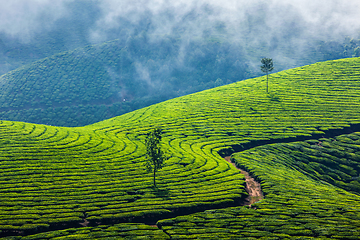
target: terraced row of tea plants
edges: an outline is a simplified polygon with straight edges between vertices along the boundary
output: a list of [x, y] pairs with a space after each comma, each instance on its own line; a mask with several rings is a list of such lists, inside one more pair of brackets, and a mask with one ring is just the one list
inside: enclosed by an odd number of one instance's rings
[[[26, 57], [25, 62], [21, 61], [20, 67], [0, 76], [0, 119], [4, 120], [19, 121], [51, 125], [76, 127], [90, 124], [119, 115], [172, 98], [253, 77], [258, 76], [262, 73], [259, 68], [247, 63], [259, 61], [259, 56], [270, 54], [268, 47], [260, 48], [248, 45], [246, 53], [240, 48], [232, 43], [226, 35], [220, 34], [204, 39], [200, 39], [189, 42], [184, 52], [182, 38], [167, 36], [151, 36], [143, 32], [121, 40], [119, 39], [90, 46], [80, 47], [83, 44], [71, 42], [73, 47], [78, 46], [79, 48], [65, 52], [65, 44], [57, 42], [62, 36], [51, 42], [52, 48], [45, 51], [47, 43], [34, 49], [28, 47], [15, 47], [6, 51], [6, 55], [16, 52], [14, 59]], [[294, 54], [292, 46], [279, 44], [277, 51], [283, 52], [291, 61], [282, 60], [276, 61], [276, 71], [318, 61], [339, 58], [358, 54], [358, 46], [360, 41], [348, 39], [346, 47], [341, 44], [317, 43], [307, 51], [305, 55]], [[6, 65], [11, 64], [11, 57], [0, 59]], [[179, 61], [179, 54], [187, 61]], [[248, 37], [245, 41], [252, 42], [252, 37]], [[7, 47], [15, 43], [9, 43]], [[0, 52], [5, 49], [1, 47]]]
[[[160, 217], [176, 215], [180, 212], [192, 212], [202, 209], [232, 205], [246, 195], [243, 186], [243, 176], [225, 162], [218, 162], [213, 157], [208, 159], [202, 152], [191, 151], [191, 145], [181, 145], [174, 156], [169, 160], [168, 165], [158, 179], [160, 190], [156, 191], [152, 187], [151, 174], [147, 174], [143, 163], [145, 150], [142, 137], [137, 134], [146, 134], [139, 128], [136, 134], [118, 129], [116, 131], [99, 133], [88, 129], [72, 129], [3, 121], [0, 126], [2, 132], [0, 168], [2, 172], [0, 182], [1, 201], [0, 206], [0, 228], [5, 234], [17, 231], [32, 232], [60, 228], [64, 226], [80, 226], [79, 223], [87, 222], [91, 225], [102, 223], [110, 223], [134, 221], [156, 222]], [[187, 151], [191, 152], [185, 157], [192, 166], [179, 165], [179, 160]], [[220, 179], [226, 180], [225, 184]]]
[[[216, 210], [210, 210], [200, 213], [160, 221], [158, 225], [174, 239], [199, 239], [213, 238], [217, 236], [221, 239], [281, 239], [285, 238], [304, 239], [315, 238], [328, 239], [360, 239], [360, 196], [357, 188], [359, 176], [358, 170], [360, 154], [360, 132], [331, 138], [324, 138], [300, 142], [271, 144], [250, 149], [233, 155], [232, 159], [238, 166], [247, 170], [260, 180], [266, 198], [250, 207], [239, 207]], [[357, 190], [352, 193], [346, 189]]]
[[255, 74], [251, 73], [247, 64], [239, 64], [240, 49], [235, 50], [227, 40], [217, 43], [209, 39], [190, 45], [184, 56], [187, 60], [183, 64], [177, 61], [182, 44], [180, 39], [159, 38], [159, 42], [150, 42], [146, 36], [129, 37], [128, 41], [115, 40], [56, 54], [21, 67], [1, 76], [0, 77], [0, 119], [5, 120], [21, 121], [60, 126], [83, 126], [116, 116], [175, 97], [244, 79]]
[[[122, 100], [128, 96], [117, 96], [123, 87], [115, 75], [113, 76], [117, 70], [119, 58], [123, 53], [118, 41], [113, 41], [96, 46], [90, 46], [72, 51], [60, 53], [37, 61], [33, 63], [12, 71], [0, 77], [0, 85], [2, 90], [0, 94], [0, 117], [4, 120], [21, 120], [29, 122], [41, 123], [62, 126], [79, 126], [80, 121], [83, 125], [95, 122], [114, 116], [122, 114], [131, 110], [131, 104]], [[131, 63], [122, 61], [121, 63], [123, 68], [122, 77], [127, 79], [129, 74], [126, 70], [132, 71], [134, 68], [128, 68]], [[116, 105], [112, 106], [115, 101]]]
[[57, 240], [64, 239], [70, 240], [71, 239], [75, 240], [80, 239], [121, 239], [119, 240], [128, 239], [170, 239], [170, 236], [169, 236], [161, 230], [156, 227], [150, 226], [144, 224], [136, 223], [120, 223], [122, 224], [106, 225], [101, 225], [94, 227], [71, 228], [67, 229], [41, 233], [36, 234], [27, 236], [15, 236], [3, 238], [0, 239], [24, 240], [57, 239]]
[[[273, 74], [270, 78], [270, 95], [265, 94], [265, 77], [252, 79], [171, 100], [88, 126], [79, 128], [67, 128], [8, 121], [1, 121], [0, 152], [0, 190], [1, 194], [0, 209], [0, 227], [2, 235], [30, 234], [84, 226], [110, 225], [124, 222], [153, 223], [158, 220], [205, 210], [239, 205], [247, 195], [244, 189], [244, 177], [230, 164], [221, 158], [218, 152], [226, 150], [231, 146], [245, 146], [265, 141], [285, 141], [309, 138], [315, 134], [325, 134], [327, 130], [357, 127], [360, 122], [359, 108], [360, 104], [359, 57], [316, 64]], [[263, 201], [255, 205], [257, 209], [244, 207], [236, 209], [238, 215], [260, 215], [267, 211], [269, 216], [275, 213], [293, 212], [291, 204], [296, 202], [310, 209], [309, 199], [314, 199], [316, 207], [326, 212], [344, 216], [337, 226], [357, 226], [348, 219], [360, 217], [357, 209], [347, 208], [340, 213], [333, 209], [345, 204], [337, 204], [339, 195], [332, 194], [335, 188], [351, 205], [359, 200], [358, 196], [329, 184], [320, 184], [318, 180], [327, 179], [326, 174], [321, 172], [321, 176], [311, 177], [313, 173], [309, 169], [301, 168], [301, 164], [290, 167], [283, 160], [273, 161], [264, 154], [256, 158], [236, 158], [239, 164], [248, 169], [261, 180], [266, 195]], [[146, 135], [156, 124], [164, 129], [163, 146], [171, 156], [165, 168], [158, 172], [158, 190], [152, 189], [152, 175], [145, 172], [144, 161], [145, 148], [143, 143]], [[172, 237], [188, 235], [173, 230], [181, 227], [175, 224], [176, 220], [164, 220], [159, 224]], [[221, 237], [210, 225], [205, 224], [195, 230]], [[251, 225], [253, 218], [239, 219], [235, 217], [233, 226]], [[323, 229], [325, 223], [314, 221], [314, 229]], [[267, 221], [259, 220], [254, 226], [266, 227]], [[324, 232], [315, 233], [319, 236], [329, 236]], [[351, 182], [343, 182], [350, 187], [356, 186]], [[223, 213], [230, 209], [224, 209], [213, 212]], [[299, 235], [296, 231], [291, 232], [287, 235]], [[272, 176], [267, 178], [261, 170]], [[307, 194], [299, 196], [300, 191]], [[296, 181], [302, 184], [296, 187]], [[278, 184], [283, 179], [283, 185]]]

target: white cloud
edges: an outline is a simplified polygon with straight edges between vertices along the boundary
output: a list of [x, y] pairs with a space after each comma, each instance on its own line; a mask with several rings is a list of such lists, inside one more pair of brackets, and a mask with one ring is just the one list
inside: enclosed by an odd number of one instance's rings
[[[87, 30], [89, 34], [89, 41], [98, 42], [109, 40], [109, 32], [114, 32], [129, 27], [130, 31], [146, 17], [151, 24], [151, 35], [160, 36], [173, 33], [174, 29], [182, 29], [182, 35], [183, 41], [202, 37], [205, 31], [216, 27], [222, 24], [227, 37], [236, 41], [243, 41], [250, 36], [254, 39], [248, 44], [253, 44], [265, 37], [270, 39], [284, 33], [293, 27], [299, 30], [298, 41], [303, 41], [309, 37], [321, 39], [337, 38], [349, 35], [359, 34], [360, 24], [360, 0], [354, 0], [241, 0], [148, 0], [88, 0], [97, 4], [100, 11], [100, 16], [93, 27]], [[60, 18], [73, 17], [68, 14], [72, 0], [0, 0], [0, 33], [20, 39], [24, 42], [32, 40], [37, 33], [49, 30], [54, 26], [54, 22]], [[256, 26], [250, 22], [256, 20], [264, 23]]]
[[[125, 19], [131, 23], [136, 24], [143, 18], [145, 14], [149, 14], [155, 35], [156, 34], [170, 34], [174, 28], [180, 26], [184, 28], [186, 33], [197, 37], [203, 33], [201, 31], [215, 26], [217, 22], [224, 22], [228, 31], [234, 35], [238, 33], [243, 35], [244, 29], [238, 29], [247, 24], [243, 22], [250, 17], [261, 18], [263, 15], [266, 24], [270, 30], [281, 31], [282, 24], [287, 24], [292, 21], [300, 21], [302, 25], [306, 30], [304, 33], [311, 34], [317, 34], [329, 37], [337, 37], [338, 34], [352, 34], [360, 29], [360, 14], [357, 13], [360, 9], [360, 1], [356, 0], [345, 1], [341, 0], [272, 0], [254, 0], [250, 1], [246, 0], [180, 0], [176, 1], [162, 0], [102, 0], [99, 5], [102, 12], [102, 17], [98, 20], [97, 25], [92, 31], [93, 36], [104, 36], [104, 32], [119, 27], [119, 18]], [[259, 34], [267, 34], [266, 27], [255, 27], [252, 31], [259, 31]]]
[[61, 17], [66, 16], [66, 3], [71, 1], [69, 0], [16, 0], [0, 0], [0, 32], [12, 37], [17, 38], [24, 42], [32, 40], [34, 34], [46, 29], [52, 28], [52, 23]]

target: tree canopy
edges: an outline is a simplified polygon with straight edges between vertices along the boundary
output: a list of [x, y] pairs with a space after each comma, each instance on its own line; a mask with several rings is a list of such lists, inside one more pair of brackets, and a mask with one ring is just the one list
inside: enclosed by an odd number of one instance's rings
[[266, 91], [268, 94], [268, 73], [270, 72], [274, 69], [273, 64], [273, 60], [270, 58], [262, 58], [261, 61], [262, 64], [260, 68], [261, 68], [261, 71], [265, 72], [267, 74]]
[[148, 134], [146, 140], [145, 139], [146, 151], [147, 159], [146, 163], [146, 167], [148, 172], [152, 172], [153, 170], [153, 178], [154, 186], [156, 189], [156, 172], [161, 169], [162, 169], [165, 163], [165, 162], [168, 158], [165, 154], [161, 147], [162, 130], [160, 127], [156, 127]]

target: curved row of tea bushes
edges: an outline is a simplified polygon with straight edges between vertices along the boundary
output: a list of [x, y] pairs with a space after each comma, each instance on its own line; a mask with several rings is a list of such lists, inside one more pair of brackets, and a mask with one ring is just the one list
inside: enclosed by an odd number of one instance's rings
[[24, 240], [38, 240], [42, 239], [55, 240], [66, 240], [89, 239], [117, 239], [121, 240], [126, 239], [169, 239], [171, 238], [162, 231], [157, 228], [142, 224], [136, 223], [124, 223], [120, 224], [116, 224], [112, 226], [104, 225], [100, 225], [96, 227], [70, 228], [65, 230], [61, 230], [42, 233], [21, 237], [23, 236], [17, 236], [1, 238], [1, 239]]
[[[137, 36], [129, 37], [126, 42], [119, 39], [52, 55], [16, 69], [0, 76], [0, 119], [5, 120], [20, 121], [61, 126], [83, 126], [116, 116], [178, 96], [245, 79], [259, 74], [250, 70], [250, 66], [238, 62], [244, 62], [244, 55], [239, 53], [240, 49], [235, 50], [227, 39], [213, 41], [211, 38], [193, 42], [183, 51], [181, 40], [177, 38], [171, 39], [168, 36], [156, 43], [141, 34]], [[184, 55], [185, 61], [178, 62], [179, 52]], [[314, 58], [305, 62], [314, 62]], [[279, 65], [278, 70], [285, 67]]]
[[[298, 164], [311, 158], [313, 161], [325, 158], [317, 158], [313, 156], [322, 156], [326, 153], [337, 153], [340, 146], [342, 156], [329, 155], [332, 161], [342, 161], [343, 156], [360, 157], [360, 152], [355, 150], [359, 148], [360, 133], [354, 133], [330, 138], [324, 138], [284, 144], [278, 143], [254, 148], [234, 155], [233, 159], [241, 168], [246, 168], [260, 180], [267, 198], [249, 207], [237, 207], [213, 210], [198, 213], [159, 221], [158, 225], [164, 231], [162, 235], [151, 227], [142, 225], [139, 227], [133, 224], [118, 224], [113, 227], [108, 226], [88, 227], [43, 233], [15, 239], [35, 239], [63, 237], [58, 239], [70, 239], [108, 237], [113, 236], [134, 238], [145, 235], [149, 239], [202, 239], [304, 239], [358, 239], [360, 226], [359, 200], [360, 196], [349, 193], [318, 179], [319, 174], [313, 168], [311, 173]], [[342, 169], [353, 166], [354, 162], [348, 158], [347, 165], [332, 164]], [[139, 229], [135, 235], [130, 230]], [[327, 173], [338, 172], [335, 170], [331, 170]]]
[[[261, 140], [281, 142], [301, 137], [310, 138], [312, 134], [323, 134], [327, 130], [358, 126], [360, 119], [359, 107], [360, 103], [359, 58], [319, 63], [270, 75], [270, 94], [265, 93], [265, 77], [252, 79], [167, 101], [85, 127], [66, 128], [2, 121], [0, 125], [0, 184], [0, 229], [4, 235], [27, 234], [61, 228], [65, 229], [88, 221], [91, 225], [116, 223], [128, 221], [153, 223], [157, 220], [210, 209], [237, 205], [247, 195], [244, 189], [244, 176], [217, 153], [234, 145], [256, 144]], [[162, 142], [164, 150], [171, 156], [165, 167], [157, 173], [157, 192], [152, 187], [152, 174], [145, 173], [145, 136], [156, 125], [162, 127], [164, 131]], [[291, 179], [296, 178], [298, 171], [290, 172], [286, 169], [289, 174], [288, 188], [272, 191], [275, 196], [281, 195], [291, 200], [297, 192]], [[265, 193], [269, 187], [277, 186], [276, 178], [261, 178]], [[283, 166], [271, 162], [264, 168], [269, 173], [273, 172], [272, 167]], [[313, 184], [323, 192], [330, 191], [327, 186]], [[322, 205], [319, 199], [318, 206], [328, 213], [328, 205]], [[306, 205], [316, 195], [310, 195], [302, 202]], [[276, 211], [276, 204], [269, 211]], [[249, 169], [250, 164], [243, 164]], [[322, 199], [322, 192], [317, 198]], [[279, 198], [281, 207], [283, 199]]]
[[360, 138], [359, 133], [352, 133], [354, 134], [343, 135], [329, 139], [327, 138], [321, 138], [317, 140], [311, 140], [294, 144], [287, 144], [277, 148], [277, 152], [290, 155], [292, 158], [291, 164], [301, 170], [309, 176], [319, 181], [324, 181], [351, 192], [359, 194], [360, 190]]
[[0, 228], [3, 235], [14, 234], [19, 231], [24, 234], [48, 230], [65, 226], [79, 226], [81, 222], [89, 221], [91, 225], [132, 221], [155, 221], [161, 217], [178, 215], [182, 212], [192, 212], [217, 207], [235, 205], [234, 201], [242, 199], [247, 195], [244, 189], [244, 178], [237, 170], [230, 167], [228, 163], [216, 161], [213, 156], [207, 159], [203, 152], [190, 151], [192, 164], [190, 168], [178, 163], [191, 149], [193, 145], [183, 146], [174, 152], [181, 157], [174, 156], [169, 160], [165, 169], [158, 174], [159, 191], [152, 188], [152, 175], [146, 173], [144, 163], [145, 156], [144, 135], [147, 131], [141, 129], [138, 133], [143, 135], [135, 137], [130, 133], [117, 128], [106, 132], [95, 131], [88, 128], [64, 128], [16, 122], [2, 121], [0, 125], [2, 132], [0, 140], [0, 168], [2, 173], [0, 179]]
[[[239, 207], [205, 211], [205, 212], [159, 221], [157, 225], [174, 239], [290, 239], [360, 239], [360, 194], [352, 194], [334, 185], [338, 185], [346, 189], [352, 187], [345, 183], [349, 180], [344, 179], [343, 185], [331, 178], [333, 173], [341, 174], [344, 170], [348, 171], [355, 165], [360, 164], [358, 159], [355, 164], [354, 158], [360, 158], [360, 151], [353, 151], [359, 147], [360, 132], [330, 139], [322, 138], [318, 140], [312, 140], [301, 142], [271, 144], [250, 149], [233, 155], [232, 160], [240, 167], [245, 168], [260, 181], [266, 198], [250, 207]], [[339, 169], [327, 169], [320, 174], [310, 161], [319, 162], [326, 159], [338, 162], [331, 165]], [[324, 157], [328, 152], [337, 153], [340, 147], [342, 156], [328, 155]], [[333, 180], [326, 182], [321, 180], [321, 178]], [[323, 146], [315, 145], [321, 142]], [[302, 166], [303, 161], [308, 163]], [[358, 177], [358, 173], [352, 172]], [[310, 170], [305, 167], [309, 166]], [[347, 162], [343, 162], [345, 158]]]
[[[121, 45], [120, 41], [116, 40], [102, 44], [90, 46], [56, 54], [21, 67], [1, 76], [0, 77], [0, 119], [31, 122], [61, 126], [82, 126], [123, 114], [132, 110], [153, 104], [168, 98], [168, 96], [149, 96], [139, 99], [139, 95], [146, 95], [146, 84], [139, 85], [144, 81], [133, 82], [138, 78], [136, 68], [136, 60], [132, 59], [129, 49]], [[170, 95], [175, 96], [174, 91]]]

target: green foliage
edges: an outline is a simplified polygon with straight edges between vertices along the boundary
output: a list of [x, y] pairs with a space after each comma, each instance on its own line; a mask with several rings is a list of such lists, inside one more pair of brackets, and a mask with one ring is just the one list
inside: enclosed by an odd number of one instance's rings
[[273, 64], [273, 62], [271, 58], [262, 58], [261, 61], [262, 64], [260, 68], [261, 68], [261, 71], [265, 72], [267, 74], [273, 70], [274, 69]]
[[66, 240], [89, 239], [150, 239], [169, 239], [171, 238], [158, 228], [138, 223], [121, 223], [123, 224], [107, 225], [102, 225], [95, 227], [67, 228], [69, 229], [63, 230], [51, 231], [27, 236], [21, 237], [21, 236], [6, 238], [4, 239], [29, 240], [38, 240], [42, 239], [57, 240], [62, 239]]
[[[83, 126], [116, 116], [172, 98], [213, 87], [217, 79], [221, 77], [227, 79], [227, 84], [253, 76], [247, 65], [239, 66], [235, 64], [239, 59], [239, 50], [229, 50], [231, 43], [225, 42], [221, 44], [210, 41], [200, 42], [195, 42], [187, 50], [185, 63], [179, 65], [174, 63], [174, 59], [177, 59], [182, 43], [180, 39], [167, 37], [160, 42], [152, 43], [145, 34], [137, 36], [129, 37], [125, 46], [122, 40], [115, 40], [96, 45], [88, 46], [70, 51], [59, 53], [37, 61], [12, 71], [0, 77], [1, 86], [0, 99], [0, 119], [22, 121], [61, 126]], [[202, 49], [201, 54], [195, 50]], [[222, 59], [221, 64], [218, 59]]]
[[[355, 128], [360, 122], [359, 105], [360, 101], [359, 58], [325, 62], [272, 74], [272, 87], [279, 101], [273, 100], [265, 93], [263, 83], [265, 76], [232, 84], [170, 100], [84, 127], [73, 128], [48, 126], [21, 122], [0, 121], [0, 228], [2, 236], [13, 236], [19, 233], [26, 235], [52, 233], [52, 228], [68, 230], [86, 223], [108, 227], [123, 222], [154, 222], [161, 219], [157, 224], [173, 238], [257, 238], [324, 238], [357, 236], [359, 228], [359, 197], [357, 189], [358, 159], [358, 133], [336, 137], [336, 142], [324, 138], [301, 143], [267, 145], [247, 150], [233, 156], [235, 162], [246, 169], [260, 181], [266, 198], [250, 207], [236, 207], [247, 195], [244, 186], [244, 176], [230, 164], [221, 158], [218, 153], [232, 145], [234, 149], [264, 143], [298, 140], [302, 137], [310, 139], [313, 134], [325, 135], [326, 130], [340, 130], [351, 125]], [[162, 170], [157, 173], [159, 191], [154, 191], [151, 174], [144, 174], [146, 155], [145, 138], [155, 125], [165, 129], [161, 139], [162, 145], [171, 156]], [[81, 233], [79, 228], [73, 233], [78, 237], [85, 237], [87, 233]], [[146, 231], [139, 230], [138, 234], [145, 237]], [[61, 236], [71, 235], [70, 231]]]
[[357, 46], [354, 50], [354, 57], [360, 57], [360, 45], [358, 48]]
[[214, 87], [218, 87], [224, 85], [223, 80], [220, 78], [218, 78], [215, 82]]
[[[252, 63], [258, 61], [259, 55], [270, 54], [272, 50], [248, 46], [246, 53], [223, 34], [216, 34], [216, 40], [213, 35], [203, 39], [193, 40], [184, 48], [183, 39], [176, 36], [151, 36], [145, 31], [132, 34], [129, 28], [125, 27], [118, 31], [125, 33], [118, 39], [95, 45], [88, 46], [85, 36], [81, 42], [78, 38], [70, 41], [75, 49], [66, 52], [66, 44], [60, 39], [73, 34], [63, 34], [57, 33], [57, 37], [45, 40], [39, 37], [40, 41], [34, 49], [28, 46], [21, 48], [21, 52], [27, 58], [15, 63], [18, 68], [0, 76], [0, 119], [4, 120], [19, 121], [60, 126], [83, 126], [127, 113], [165, 100], [261, 75], [260, 69], [252, 67]], [[359, 41], [354, 39], [347, 39], [345, 45], [340, 42], [325, 42], [317, 43], [301, 58], [294, 56], [292, 44], [281, 50], [293, 61], [277, 61], [277, 70], [288, 69], [296, 66], [309, 64], [319, 61], [346, 57], [357, 56]], [[80, 10], [91, 8], [94, 3], [87, 1], [82, 1], [85, 6]], [[82, 22], [81, 29], [91, 22]], [[0, 66], [3, 59], [8, 64], [8, 58], [0, 58]], [[187, 61], [179, 61], [180, 54]], [[62, 30], [69, 31], [67, 23]], [[75, 21], [73, 25], [79, 24], [77, 17]], [[14, 50], [8, 49], [7, 55]], [[14, 49], [20, 49], [15, 43]], [[297, 62], [295, 65], [288, 62]]]
[[156, 127], [150, 132], [148, 134], [145, 140], [146, 152], [147, 156], [146, 161], [146, 167], [148, 172], [149, 172], [153, 171], [154, 177], [154, 186], [156, 189], [156, 183], [155, 176], [156, 172], [163, 168], [165, 164], [165, 162], [168, 158], [165, 154], [161, 147], [162, 129], [158, 127]]
[[356, 133], [348, 135], [344, 135], [330, 139], [324, 138], [318, 140], [308, 141], [301, 143], [288, 144], [277, 150], [280, 153], [284, 153], [291, 152], [293, 160], [292, 165], [297, 167], [302, 171], [306, 172], [315, 179], [319, 181], [324, 181], [346, 190], [360, 194], [360, 184], [359, 180], [360, 172], [360, 167], [359, 162], [360, 158], [358, 145], [360, 142], [360, 136]]
[[[270, 144], [250, 149], [233, 155], [233, 160], [237, 165], [247, 169], [261, 181], [263, 190], [266, 198], [250, 207], [241, 207], [211, 210], [190, 215], [158, 221], [158, 225], [175, 239], [185, 238], [190, 239], [204, 238], [221, 235], [224, 239], [235, 239], [252, 237], [270, 239], [296, 238], [337, 239], [355, 239], [359, 237], [360, 224], [359, 219], [359, 192], [355, 195], [336, 186], [338, 186], [347, 190], [356, 191], [346, 184], [346, 180], [326, 182], [326, 176], [331, 179], [329, 173], [337, 173], [340, 177], [342, 171], [352, 171], [358, 177], [359, 173], [354, 171], [351, 166], [358, 165], [359, 161], [352, 161], [348, 158], [345, 164], [339, 164], [342, 160], [336, 155], [326, 154], [342, 146], [344, 155], [355, 153], [360, 139], [360, 133], [355, 133], [348, 135], [343, 135], [330, 139], [322, 138], [318, 140], [311, 140], [300, 142]], [[326, 159], [334, 161], [331, 168], [319, 175], [318, 169], [325, 167], [327, 165], [315, 165], [311, 163], [319, 162], [326, 163]], [[360, 157], [360, 155], [353, 154], [352, 159]]]
[[262, 65], [260, 67], [261, 71], [265, 72], [267, 76], [266, 87], [266, 93], [268, 93], [268, 76], [269, 72], [270, 72], [274, 69], [273, 64], [273, 60], [270, 58], [262, 58], [261, 61]]

